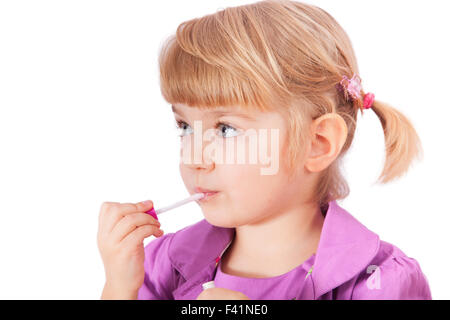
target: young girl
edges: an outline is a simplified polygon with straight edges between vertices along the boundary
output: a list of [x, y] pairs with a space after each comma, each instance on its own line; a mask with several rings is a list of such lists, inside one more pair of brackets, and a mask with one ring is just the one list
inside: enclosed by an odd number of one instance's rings
[[[420, 141], [410, 121], [398, 111], [363, 91], [355, 55], [348, 36], [334, 18], [318, 7], [292, 1], [262, 1], [257, 3], [224, 9], [213, 14], [182, 23], [174, 36], [166, 42], [160, 54], [160, 74], [162, 95], [170, 103], [181, 132], [183, 160], [180, 164], [181, 175], [189, 193], [207, 192], [208, 196], [198, 202], [206, 219], [179, 231], [163, 235], [159, 222], [145, 212], [154, 207], [151, 201], [134, 204], [104, 203], [100, 211], [98, 243], [107, 274], [102, 298], [161, 299], [431, 299], [430, 288], [418, 262], [368, 229], [336, 202], [348, 196], [349, 188], [340, 171], [341, 160], [351, 145], [356, 127], [358, 112], [375, 112], [383, 126], [386, 145], [386, 160], [379, 182], [386, 183], [405, 174], [412, 160], [421, 153]], [[194, 151], [200, 151], [200, 161], [194, 161], [196, 152], [187, 152], [191, 142], [201, 137], [204, 129], [217, 131], [216, 142], [233, 141], [249, 155], [252, 151], [238, 138], [245, 132], [263, 130], [278, 134], [278, 140], [271, 140], [270, 151], [279, 151], [279, 161], [270, 174], [260, 174], [267, 163], [225, 163], [216, 156], [205, 154], [206, 145], [194, 143]], [[143, 239], [151, 235], [158, 237], [143, 248]], [[212, 281], [216, 286], [204, 289], [203, 285]]]

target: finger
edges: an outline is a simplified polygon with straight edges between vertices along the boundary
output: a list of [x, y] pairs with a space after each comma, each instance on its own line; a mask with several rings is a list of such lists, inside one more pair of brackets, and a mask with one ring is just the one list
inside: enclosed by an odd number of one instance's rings
[[123, 240], [129, 233], [133, 231], [137, 228], [143, 225], [154, 225], [159, 228], [161, 226], [159, 222], [151, 216], [145, 213], [137, 212], [138, 213], [133, 213], [125, 216], [115, 225], [111, 232], [111, 241], [117, 243]]
[[128, 203], [106, 202], [102, 204], [100, 218], [102, 226], [102, 230], [104, 234], [110, 233], [114, 227], [120, 219], [129, 214], [139, 212], [144, 212], [150, 210], [153, 206], [153, 201], [148, 201], [150, 202]]
[[164, 232], [160, 229], [154, 225], [142, 225], [127, 235], [121, 242], [123, 246], [125, 246], [134, 247], [139, 245], [142, 244], [143, 240], [148, 237], [152, 235], [156, 237], [158, 237], [162, 236]]
[[120, 204], [117, 202], [103, 202], [101, 205], [98, 220], [99, 227], [98, 228], [98, 238], [99, 238], [107, 234], [109, 229], [110, 229], [111, 219], [111, 210], [112, 210], [114, 206], [118, 206]]

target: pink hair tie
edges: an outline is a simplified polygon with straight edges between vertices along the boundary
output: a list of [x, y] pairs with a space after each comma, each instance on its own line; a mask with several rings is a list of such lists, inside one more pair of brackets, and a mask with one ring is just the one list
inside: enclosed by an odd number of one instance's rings
[[347, 76], [343, 76], [343, 78], [340, 83], [342, 87], [346, 89], [347, 94], [351, 95], [352, 100], [356, 100], [360, 99], [361, 95], [362, 86], [361, 84], [361, 80], [359, 76], [355, 74], [352, 78], [353, 79], [348, 79], [348, 77]]
[[369, 93], [365, 95], [364, 100], [364, 106], [363, 104], [364, 109], [368, 109], [372, 108], [375, 99], [375, 95], [373, 93]]
[[361, 112], [365, 109], [368, 109], [372, 108], [376, 96], [372, 93], [365, 94], [362, 102], [361, 99], [361, 94], [362, 90], [361, 79], [358, 75], [354, 74], [354, 76], [350, 79], [344, 75], [341, 80], [337, 87], [339, 91], [343, 93], [346, 101], [350, 101], [357, 105]]

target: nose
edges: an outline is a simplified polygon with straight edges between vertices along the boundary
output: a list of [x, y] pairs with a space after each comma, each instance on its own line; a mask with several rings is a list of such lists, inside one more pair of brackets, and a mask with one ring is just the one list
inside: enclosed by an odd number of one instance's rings
[[198, 171], [199, 170], [203, 170], [208, 172], [213, 170], [215, 168], [215, 164], [211, 159], [207, 159], [205, 160], [206, 157], [201, 152], [201, 156], [196, 159], [193, 156], [192, 158], [190, 162], [191, 163], [184, 164], [186, 167], [192, 170]]
[[202, 170], [206, 171], [204, 172], [209, 172], [213, 170], [215, 167], [215, 166], [214, 162], [213, 162], [209, 164], [203, 162], [199, 164], [194, 164], [189, 166], [189, 168], [190, 168], [197, 171]]
[[180, 153], [180, 165], [184, 165], [185, 167], [196, 171], [203, 170], [207, 172], [212, 171], [215, 167], [215, 162], [211, 154], [211, 146], [208, 148], [211, 142], [206, 141], [202, 141], [200, 137], [195, 137], [192, 135], [188, 137], [185, 137], [182, 143], [182, 147]]

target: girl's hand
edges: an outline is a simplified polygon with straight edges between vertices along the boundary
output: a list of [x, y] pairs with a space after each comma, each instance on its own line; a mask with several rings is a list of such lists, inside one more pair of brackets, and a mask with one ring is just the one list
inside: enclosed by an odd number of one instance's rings
[[159, 237], [163, 236], [163, 232], [160, 228], [160, 223], [150, 215], [144, 212], [150, 210], [153, 206], [152, 201], [136, 203], [126, 203], [106, 202], [102, 204], [99, 216], [99, 224], [97, 238], [97, 243], [105, 269], [106, 281], [102, 297], [102, 299], [137, 299], [137, 294], [139, 289], [143, 283], [145, 274], [144, 267], [144, 249], [143, 240], [152, 235]]
[[223, 288], [219, 288], [215, 287], [217, 288], [210, 288], [202, 291], [198, 297], [197, 296], [197, 300], [250, 300], [246, 295], [240, 292]]

